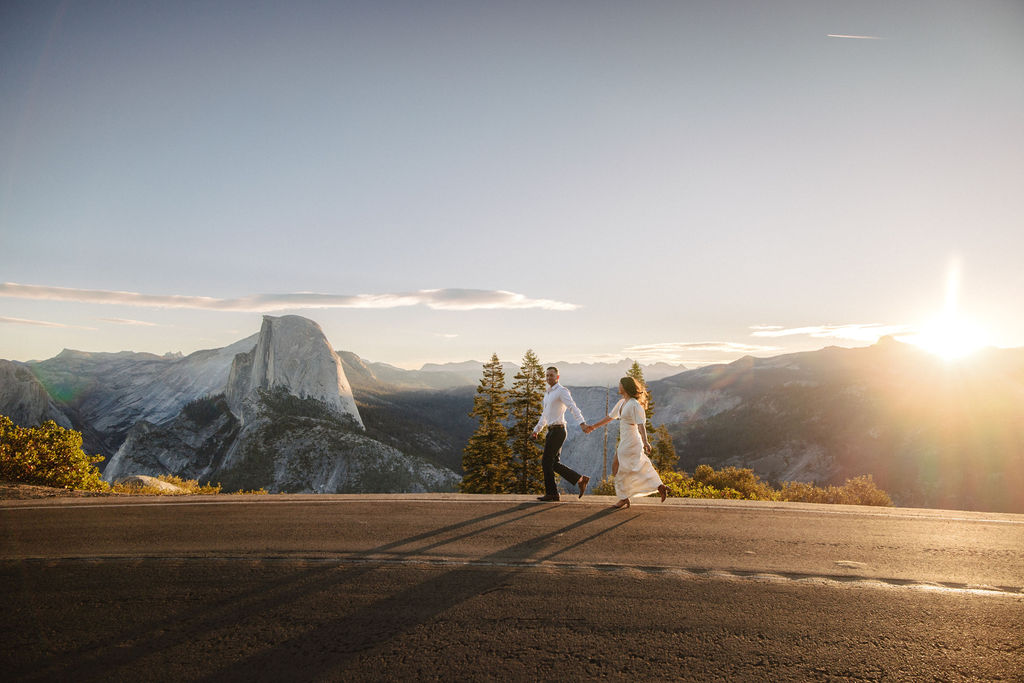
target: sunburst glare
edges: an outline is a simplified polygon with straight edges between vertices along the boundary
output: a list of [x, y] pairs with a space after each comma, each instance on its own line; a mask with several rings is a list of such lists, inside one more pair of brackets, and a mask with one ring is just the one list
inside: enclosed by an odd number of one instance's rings
[[927, 324], [917, 333], [901, 337], [901, 341], [910, 343], [950, 361], [963, 358], [989, 345], [986, 333], [977, 325], [959, 314], [958, 308], [960, 285], [960, 264], [955, 258], [951, 263], [947, 275], [945, 307], [942, 314]]
[[947, 360], [956, 360], [969, 355], [983, 348], [987, 345], [984, 334], [978, 327], [960, 318], [943, 316], [926, 326], [919, 334], [910, 336], [903, 339]]

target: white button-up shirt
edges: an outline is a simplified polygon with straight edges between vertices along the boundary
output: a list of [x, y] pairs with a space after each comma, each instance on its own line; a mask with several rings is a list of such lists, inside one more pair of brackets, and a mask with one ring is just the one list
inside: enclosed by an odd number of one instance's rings
[[585, 419], [580, 410], [575, 403], [569, 391], [562, 384], [557, 383], [548, 388], [543, 399], [543, 409], [539, 421], [533, 431], [538, 434], [546, 425], [565, 425], [565, 409], [569, 409], [579, 424], [585, 423]]

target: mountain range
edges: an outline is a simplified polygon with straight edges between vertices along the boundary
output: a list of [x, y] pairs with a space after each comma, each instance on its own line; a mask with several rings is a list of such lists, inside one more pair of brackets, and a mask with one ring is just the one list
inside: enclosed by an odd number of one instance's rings
[[[0, 360], [0, 411], [19, 424], [33, 425], [49, 419], [82, 432], [85, 451], [106, 457], [100, 468], [110, 482], [134, 474], [167, 474], [221, 483], [227, 489], [266, 488], [271, 491], [342, 492], [453, 490], [461, 475], [461, 449], [476, 425], [468, 415], [483, 364], [473, 362], [428, 366], [416, 371], [364, 360], [354, 353], [333, 350], [317, 323], [299, 316], [265, 317], [260, 331], [228, 346], [189, 354], [93, 353], [66, 349], [49, 360], [24, 363]], [[562, 364], [570, 373], [611, 383], [633, 363], [627, 360], [614, 364]], [[664, 375], [670, 365], [649, 366], [651, 373]], [[519, 366], [507, 364], [509, 382]]]
[[[182, 356], [135, 353], [89, 353], [69, 350], [42, 362], [0, 361], [0, 412], [25, 425], [50, 419], [82, 431], [86, 451], [107, 456], [103, 475], [110, 480], [129, 474], [171, 474], [221, 482], [225, 489], [264, 487], [272, 491], [417, 491], [454, 489], [460, 477], [462, 448], [477, 425], [469, 415], [483, 363], [472, 361], [406, 370], [333, 349], [315, 322], [297, 316], [265, 317], [260, 332], [225, 347]], [[665, 425], [675, 442], [680, 468], [691, 471], [698, 465], [749, 467], [768, 482], [807, 481], [820, 485], [839, 484], [851, 477], [869, 473], [900, 505], [1024, 512], [1024, 349], [992, 349], [958, 363], [950, 363], [887, 337], [869, 348], [834, 348], [762, 359], [747, 357], [734, 362], [688, 370], [666, 365], [642, 366], [655, 407], [653, 425]], [[555, 363], [588, 421], [596, 421], [616, 399], [615, 384], [633, 362], [627, 360], [612, 364]], [[570, 426], [561, 461], [598, 481], [610, 466], [617, 435], [615, 424], [588, 436]], [[519, 366], [505, 363], [509, 382]]]
[[264, 317], [260, 332], [221, 349], [199, 351], [186, 356], [133, 353], [90, 353], [66, 350], [50, 360], [25, 364], [0, 361], [0, 412], [17, 417], [19, 424], [34, 424], [50, 418], [82, 432], [85, 451], [104, 455], [103, 474], [110, 482], [130, 474], [168, 474], [221, 483], [226, 490], [265, 488], [271, 491], [334, 492], [453, 490], [460, 477], [455, 471], [374, 438], [374, 431], [363, 422], [340, 358], [315, 322], [298, 316]]
[[1024, 512], [1024, 349], [991, 349], [953, 363], [890, 338], [884, 338], [874, 346], [852, 349], [834, 347], [764, 359], [747, 357], [727, 365], [708, 366], [650, 383], [657, 403], [654, 423], [665, 424], [673, 437], [682, 469], [692, 470], [697, 464], [749, 467], [768, 481], [811, 481], [818, 484], [838, 484], [851, 477], [869, 473], [901, 505], [929, 507]]
[[[616, 362], [600, 363], [580, 363], [560, 362], [544, 363], [545, 367], [554, 365], [559, 371], [562, 383], [568, 386], [616, 386], [618, 380], [627, 374], [634, 362], [631, 358], [627, 358]], [[481, 376], [482, 361], [466, 361], [459, 363], [435, 364], [425, 364], [415, 375], [426, 377], [441, 374], [460, 384], [476, 384]], [[671, 376], [683, 371], [686, 367], [659, 362], [651, 364], [640, 364], [646, 380], [651, 381]], [[502, 363], [507, 383], [511, 385], [511, 379], [519, 371], [520, 365], [510, 362]]]

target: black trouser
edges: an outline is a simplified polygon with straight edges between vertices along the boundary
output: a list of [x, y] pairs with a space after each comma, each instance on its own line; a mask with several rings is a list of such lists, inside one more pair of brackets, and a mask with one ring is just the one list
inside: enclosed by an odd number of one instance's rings
[[548, 429], [545, 442], [545, 448], [542, 460], [542, 464], [545, 486], [545, 494], [551, 496], [558, 495], [558, 491], [555, 478], [556, 472], [572, 484], [577, 484], [581, 478], [580, 474], [559, 462], [560, 450], [566, 438], [566, 429], [564, 425], [550, 425]]

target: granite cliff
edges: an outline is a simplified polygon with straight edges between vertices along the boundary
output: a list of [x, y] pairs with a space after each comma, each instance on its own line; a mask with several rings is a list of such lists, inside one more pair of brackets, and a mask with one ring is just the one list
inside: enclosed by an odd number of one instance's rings
[[250, 348], [235, 354], [219, 392], [192, 399], [171, 419], [158, 423], [140, 419], [130, 430], [103, 473], [109, 481], [130, 474], [168, 474], [221, 483], [227, 490], [263, 488], [273, 492], [372, 492], [451, 490], [459, 480], [456, 473], [368, 436], [339, 356], [333, 351], [317, 323], [297, 316], [266, 317]]

